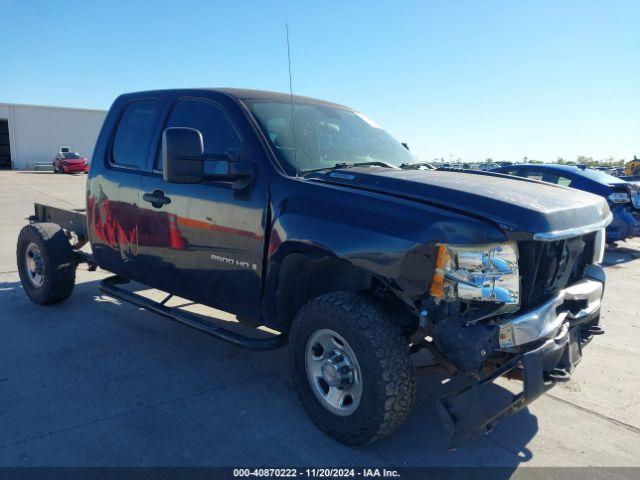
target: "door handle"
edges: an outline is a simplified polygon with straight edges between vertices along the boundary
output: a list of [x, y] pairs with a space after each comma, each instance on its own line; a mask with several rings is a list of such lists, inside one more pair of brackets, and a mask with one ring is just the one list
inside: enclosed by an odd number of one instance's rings
[[157, 208], [161, 208], [163, 205], [171, 203], [170, 197], [165, 196], [163, 191], [156, 190], [152, 193], [143, 193], [143, 200], [152, 204], [153, 207]]

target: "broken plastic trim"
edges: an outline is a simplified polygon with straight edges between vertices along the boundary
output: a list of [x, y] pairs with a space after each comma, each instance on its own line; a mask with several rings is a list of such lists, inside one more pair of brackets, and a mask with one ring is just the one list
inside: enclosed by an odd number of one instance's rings
[[[481, 434], [489, 433], [498, 422], [522, 409], [552, 387], [559, 381], [567, 381], [582, 355], [582, 349], [589, 339], [589, 331], [582, 331], [580, 326], [570, 328], [565, 324], [559, 335], [533, 350], [514, 357], [480, 382], [470, 379], [467, 384], [436, 402], [436, 406], [448, 436], [448, 448], [452, 450]], [[521, 369], [523, 377], [523, 388], [521, 392], [512, 396], [510, 403], [497, 411], [486, 390], [496, 379], [517, 368]]]

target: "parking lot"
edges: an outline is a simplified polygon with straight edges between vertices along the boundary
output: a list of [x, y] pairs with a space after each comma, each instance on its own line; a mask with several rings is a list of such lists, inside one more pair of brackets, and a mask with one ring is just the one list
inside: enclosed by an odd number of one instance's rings
[[0, 171], [0, 466], [232, 466], [239, 465], [286, 466], [291, 465], [500, 466], [640, 466], [640, 345], [640, 240], [627, 242], [606, 253], [607, 286], [602, 319], [608, 334], [594, 339], [573, 378], [550, 391], [528, 408], [500, 424], [494, 432], [450, 453], [446, 451], [445, 436], [432, 404], [433, 378], [420, 377], [417, 404], [407, 423], [396, 435], [365, 448], [347, 448], [322, 435], [313, 425], [300, 406], [290, 381], [286, 348], [269, 352], [247, 352], [99, 293], [98, 282], [106, 273], [88, 271], [81, 265], [74, 295], [65, 303], [45, 308], [32, 304], [21, 289], [15, 262], [15, 240], [35, 201], [72, 208], [83, 208], [85, 175], [64, 176], [46, 172]]

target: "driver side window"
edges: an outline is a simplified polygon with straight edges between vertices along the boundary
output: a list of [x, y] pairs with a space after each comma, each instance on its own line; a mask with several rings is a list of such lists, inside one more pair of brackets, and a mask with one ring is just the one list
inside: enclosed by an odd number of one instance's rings
[[[177, 101], [172, 110], [165, 128], [174, 127], [186, 127], [196, 129], [202, 134], [205, 155], [240, 155], [246, 153], [245, 145], [228, 116], [220, 107], [210, 101], [193, 99], [182, 99]], [[159, 151], [156, 161], [155, 170], [162, 171], [162, 161]]]

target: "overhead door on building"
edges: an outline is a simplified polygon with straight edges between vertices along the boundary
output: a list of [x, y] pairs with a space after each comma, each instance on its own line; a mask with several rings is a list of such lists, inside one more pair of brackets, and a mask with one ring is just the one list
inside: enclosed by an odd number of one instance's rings
[[6, 169], [11, 168], [11, 158], [10, 145], [8, 124], [8, 120], [0, 120], [0, 169]]

